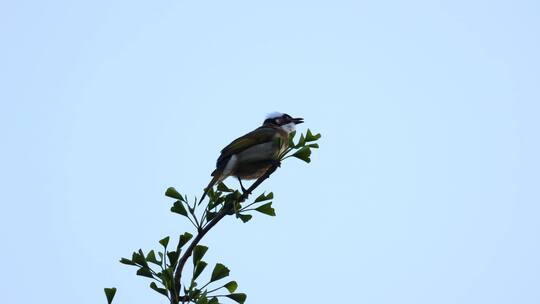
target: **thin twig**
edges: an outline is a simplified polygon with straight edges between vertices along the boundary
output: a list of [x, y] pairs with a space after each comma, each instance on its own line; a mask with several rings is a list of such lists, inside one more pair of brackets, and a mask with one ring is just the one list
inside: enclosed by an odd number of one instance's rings
[[274, 172], [275, 172], [280, 165], [279, 162], [270, 167], [265, 173], [265, 174], [256, 180], [240, 197], [232, 206], [224, 205], [212, 220], [202, 229], [198, 233], [179, 260], [174, 276], [174, 289], [178, 292], [171, 297], [171, 304], [177, 304], [181, 300], [186, 300], [186, 297], [180, 297], [182, 271], [187, 261], [192, 254], [195, 247], [208, 232], [223, 218], [230, 213], [230, 207], [233, 207], [238, 203], [244, 202], [256, 188]]

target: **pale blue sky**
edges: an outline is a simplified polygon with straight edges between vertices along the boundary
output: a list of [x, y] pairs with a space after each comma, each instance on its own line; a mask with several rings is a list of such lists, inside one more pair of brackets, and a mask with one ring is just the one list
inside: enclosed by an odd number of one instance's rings
[[315, 152], [310, 165], [290, 159], [260, 190], [274, 190], [277, 218], [259, 216], [246, 225], [229, 218], [202, 243], [210, 245], [207, 262], [225, 262], [250, 303], [411, 303], [540, 303], [540, 196], [539, 192], [540, 6], [536, 1], [42, 1], [0, 1], [0, 128], [2, 136], [0, 190], [3, 276], [0, 280], [1, 303], [105, 303], [102, 287], [118, 286], [116, 303], [166, 303], [148, 287], [148, 281], [116, 261], [136, 249], [157, 248], [157, 239], [192, 229], [182, 219], [167, 212], [172, 202], [162, 194], [169, 185], [191, 195], [199, 195], [208, 181], [220, 149], [232, 139], [258, 126], [268, 112], [277, 110], [306, 118], [301, 131], [308, 127], [323, 134], [320, 150]]

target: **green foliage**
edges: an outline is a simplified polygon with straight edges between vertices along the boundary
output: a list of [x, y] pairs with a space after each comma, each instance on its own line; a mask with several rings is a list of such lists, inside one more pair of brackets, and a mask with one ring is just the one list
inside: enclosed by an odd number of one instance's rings
[[124, 263], [123, 264], [135, 266], [137, 264], [135, 263], [131, 260], [125, 258], [121, 258], [120, 263]]
[[209, 222], [214, 219], [217, 215], [217, 212], [208, 211], [205, 218], [207, 222]]
[[295, 146], [294, 141], [294, 139], [296, 135], [296, 131], [294, 131], [290, 133], [289, 134], [288, 146], [291, 147]]
[[[280, 159], [283, 160], [289, 157], [294, 157], [302, 160], [306, 162], [306, 163], [310, 163], [311, 161], [310, 157], [312, 152], [311, 149], [315, 149], [320, 148], [318, 144], [312, 142], [319, 140], [322, 136], [319, 134], [313, 134], [308, 128], [306, 135], [301, 135], [297, 143], [294, 143], [295, 132], [291, 133], [289, 137], [289, 148], [281, 155]], [[289, 153], [294, 152], [291, 154]]]
[[153, 278], [153, 275], [149, 268], [143, 267], [144, 268], [140, 268], [136, 273], [137, 275], [146, 277]]
[[167, 289], [163, 288], [159, 288], [155, 282], [151, 282], [150, 284], [150, 288], [151, 288], [157, 292], [167, 297], [168, 296]]
[[144, 254], [140, 248], [138, 252], [133, 252], [132, 259], [133, 262], [143, 267], [148, 267]]
[[256, 203], [268, 200], [273, 199], [273, 193], [271, 192], [266, 195], [263, 193], [256, 198], [254, 202], [255, 203]]
[[238, 293], [234, 294], [231, 294], [227, 295], [227, 297], [237, 302], [238, 303], [242, 304], [246, 301], [247, 295], [243, 293]]
[[150, 262], [154, 264], [159, 265], [161, 264], [161, 262], [157, 260], [155, 254], [154, 250], [152, 250], [147, 254], [146, 259], [146, 261]]
[[310, 147], [306, 146], [303, 147], [298, 150], [298, 151], [291, 155], [293, 156], [304, 161], [308, 163], [312, 161], [310, 159], [311, 151]]
[[202, 296], [197, 300], [196, 304], [208, 304], [208, 300], [206, 296]]
[[321, 134], [317, 134], [313, 135], [310, 129], [307, 130], [306, 138], [306, 142], [310, 142], [315, 141], [321, 138]]
[[108, 304], [111, 304], [116, 293], [117, 289], [113, 287], [114, 288], [104, 288], [104, 290], [107, 300]]
[[165, 194], [166, 196], [177, 199], [178, 200], [184, 201], [184, 199], [178, 191], [173, 187], [170, 187], [166, 190]]
[[230, 293], [234, 293], [236, 290], [238, 286], [237, 282], [235, 281], [231, 281], [227, 283], [222, 287], [225, 287]]
[[253, 216], [249, 214], [239, 214], [237, 215], [240, 220], [244, 223], [246, 223], [251, 220]]
[[217, 187], [217, 190], [223, 192], [233, 192], [235, 191], [229, 188], [222, 182], [220, 182]]
[[230, 271], [227, 267], [222, 264], [218, 263], [217, 263], [212, 272], [210, 282], [213, 282], [219, 280], [228, 276]]
[[164, 238], [159, 241], [159, 242], [162, 246], [166, 248], [169, 242], [170, 238], [169, 236], [168, 236]]
[[[246, 301], [247, 295], [243, 293], [236, 293], [238, 286], [237, 281], [230, 281], [223, 285], [216, 286], [216, 282], [229, 276], [230, 271], [224, 264], [216, 263], [206, 283], [200, 282], [205, 276], [201, 276], [209, 264], [203, 259], [209, 248], [203, 245], [198, 244], [203, 235], [220, 220], [229, 214], [235, 214], [244, 224], [253, 219], [253, 211], [270, 216], [276, 216], [275, 210], [272, 206], [273, 193], [262, 193], [250, 202], [241, 197], [244, 193], [230, 188], [222, 182], [217, 185], [216, 189], [208, 189], [208, 203], [202, 207], [197, 208], [201, 203], [196, 199], [190, 203], [187, 196], [180, 193], [173, 187], [167, 188], [165, 195], [176, 200], [170, 209], [172, 213], [179, 214], [196, 228], [197, 237], [193, 238], [193, 234], [185, 232], [178, 236], [176, 247], [168, 248], [172, 238], [167, 236], [159, 240], [160, 250], [151, 250], [145, 255], [142, 249], [134, 252], [130, 258], [121, 258], [120, 263], [135, 267], [137, 275], [151, 279], [149, 287], [167, 298], [169, 303], [178, 304], [182, 303], [207, 304], [219, 304], [224, 297], [241, 304]], [[279, 161], [293, 157], [310, 163], [312, 150], [320, 147], [316, 141], [321, 138], [321, 134], [314, 134], [308, 129], [306, 134], [302, 134], [295, 143], [296, 132], [291, 133], [288, 140], [289, 146], [279, 157]], [[182, 269], [190, 257], [194, 268], [190, 279], [186, 279]], [[116, 288], [105, 288], [104, 290], [109, 304], [111, 303], [116, 292]], [[179, 281], [174, 281], [177, 275], [182, 275], [182, 281], [191, 284], [178, 286]]]
[[187, 217], [188, 215], [187, 211], [183, 204], [180, 200], [177, 200], [171, 208], [171, 212], [177, 213]]
[[179, 237], [179, 249], [189, 242], [193, 236], [193, 235], [187, 232], [184, 233], [184, 234]]
[[272, 203], [273, 202], [269, 202], [254, 209], [255, 210], [262, 213], [267, 215], [274, 216], [276, 215], [275, 210], [275, 209], [271, 207]]
[[204, 270], [208, 264], [207, 263], [203, 261], [198, 261], [200, 262], [197, 262], [195, 267], [194, 268], [193, 277], [192, 279], [194, 280], [198, 278], [198, 277]]
[[170, 251], [166, 253], [167, 257], [169, 260], [170, 265], [176, 265], [176, 262], [180, 253], [181, 252], [175, 251]]
[[194, 265], [198, 263], [202, 258], [205, 254], [208, 249], [208, 247], [201, 245], [196, 245], [193, 251], [193, 263]]

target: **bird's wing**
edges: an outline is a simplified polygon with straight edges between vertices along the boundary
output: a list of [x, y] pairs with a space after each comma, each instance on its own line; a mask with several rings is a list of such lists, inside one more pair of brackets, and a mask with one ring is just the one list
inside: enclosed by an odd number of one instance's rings
[[275, 140], [276, 131], [272, 128], [268, 127], [259, 127], [253, 131], [235, 140], [221, 150], [221, 154], [217, 161], [217, 168], [223, 168], [228, 160], [232, 155], [237, 154], [252, 146], [263, 143], [270, 142]]

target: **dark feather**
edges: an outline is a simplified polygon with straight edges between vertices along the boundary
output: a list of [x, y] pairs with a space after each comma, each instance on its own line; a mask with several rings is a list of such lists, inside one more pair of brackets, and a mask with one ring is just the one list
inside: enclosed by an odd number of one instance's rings
[[232, 155], [237, 154], [255, 145], [268, 142], [272, 142], [276, 133], [276, 129], [268, 126], [262, 126], [249, 133], [248, 133], [243, 136], [238, 138], [221, 150], [221, 154], [218, 159], [216, 163], [216, 171], [222, 171], [226, 165]]

